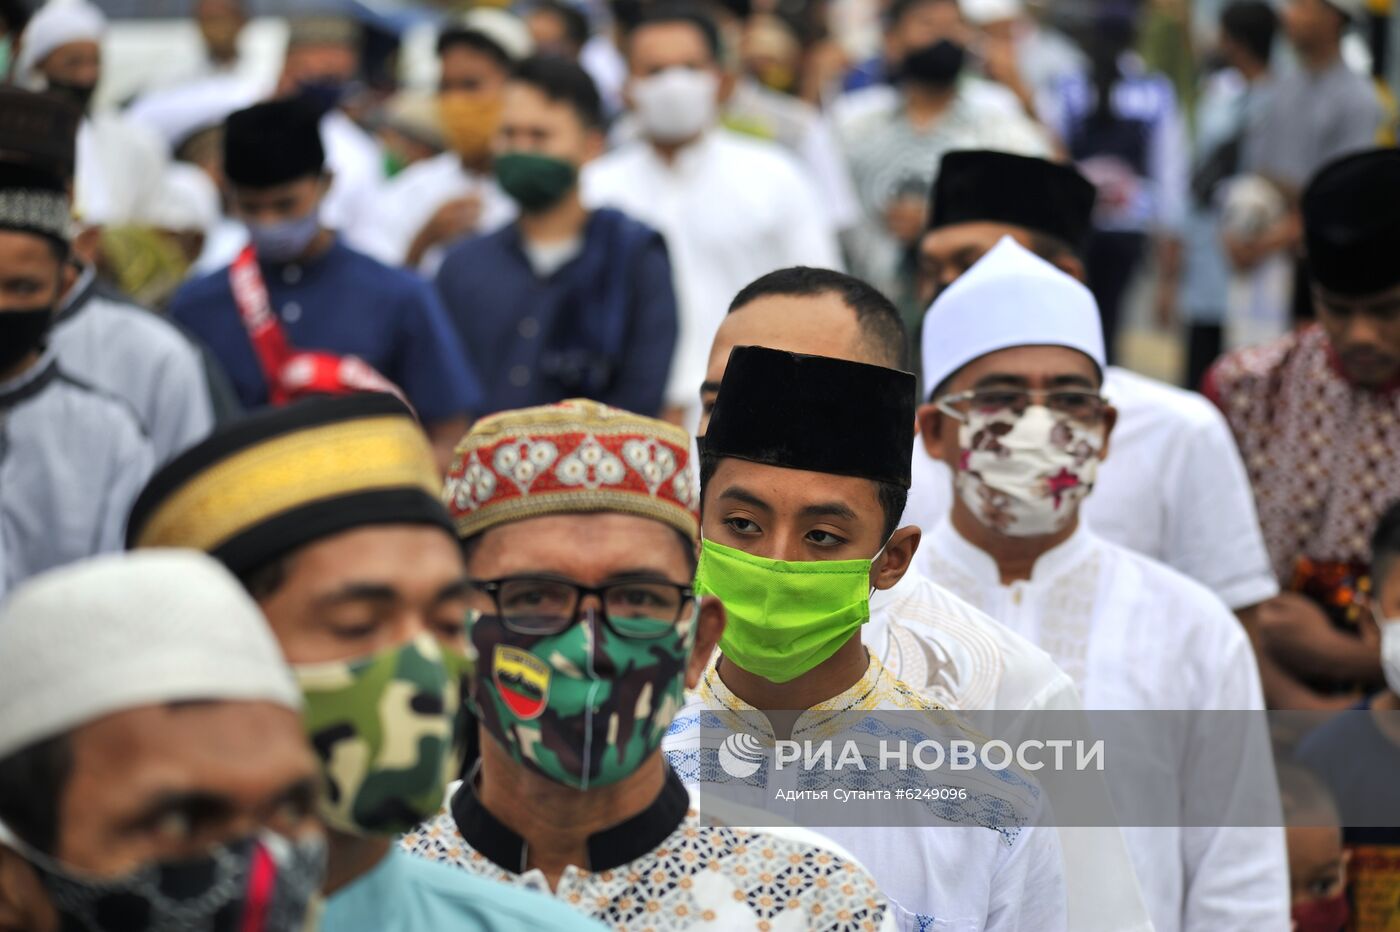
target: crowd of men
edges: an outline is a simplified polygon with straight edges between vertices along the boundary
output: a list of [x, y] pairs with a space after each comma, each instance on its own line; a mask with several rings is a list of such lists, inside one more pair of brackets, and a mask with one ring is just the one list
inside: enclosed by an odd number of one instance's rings
[[[1388, 20], [1357, 0], [1164, 4], [1101, 0], [1027, 11], [1015, 0], [614, 0], [533, 0], [435, 12], [437, 88], [401, 87], [410, 46], [357, 3], [297, 11], [276, 75], [250, 61], [244, 0], [194, 2], [205, 63], [100, 107], [111, 23], [90, 0], [0, 0], [0, 680], [0, 932], [138, 930], [987, 930], [991, 932], [1396, 932], [1400, 927], [1400, 153], [1384, 74]], [[894, 821], [843, 821], [784, 792], [824, 792], [840, 775], [793, 778], [768, 761], [739, 774], [716, 730], [750, 730], [759, 749], [852, 731], [980, 747], [1034, 736], [1039, 712], [1082, 724], [1141, 715], [1111, 746], [1120, 774], [1080, 782], [1101, 818], [1081, 820], [1051, 775], [971, 765], [972, 796], [923, 796]], [[1179, 335], [1183, 389], [1125, 367], [1131, 337], [1152, 326]], [[1267, 731], [1253, 757], [1220, 736], [1245, 718]]]

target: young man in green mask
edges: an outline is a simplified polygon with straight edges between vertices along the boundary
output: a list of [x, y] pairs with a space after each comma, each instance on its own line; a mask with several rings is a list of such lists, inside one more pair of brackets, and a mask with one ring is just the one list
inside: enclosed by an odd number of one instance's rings
[[308, 737], [321, 762], [324, 787], [319, 811], [330, 832], [324, 927], [345, 932], [449, 928], [525, 931], [542, 921], [561, 929], [596, 928], [580, 915], [544, 900], [477, 883], [396, 853], [393, 838], [435, 813], [459, 767], [460, 688], [467, 665], [464, 626], [467, 588], [450, 518], [437, 498], [437, 475], [428, 439], [405, 406], [389, 395], [366, 394], [316, 399], [257, 414], [211, 436], [158, 471], [136, 502], [128, 526], [129, 547], [184, 547], [208, 551], [238, 576], [266, 616], [302, 688]]
[[471, 703], [481, 722], [481, 757], [444, 814], [403, 840], [414, 853], [494, 880], [544, 891], [585, 910], [612, 928], [876, 930], [891, 918], [885, 900], [864, 870], [820, 845], [699, 823], [684, 787], [658, 750], [663, 736], [683, 702], [683, 688], [696, 685], [725, 624], [719, 600], [697, 596], [692, 587], [698, 531], [687, 433], [673, 426], [583, 399], [492, 416], [478, 423], [459, 446], [444, 495], [456, 519], [471, 582], [469, 636], [479, 657]]
[[[869, 364], [742, 345], [731, 352], [706, 433], [701, 462], [703, 540], [695, 590], [722, 599], [729, 618], [716, 660], [704, 672], [695, 698], [670, 731], [666, 747], [677, 767], [698, 759], [687, 771], [706, 783], [726, 783], [722, 768], [708, 767], [701, 732], [702, 710], [737, 713], [768, 712], [776, 739], [810, 740], [834, 714], [900, 711], [906, 726], [942, 735], [947, 726], [940, 707], [891, 675], [865, 648], [859, 630], [870, 619], [870, 593], [893, 587], [907, 571], [920, 541], [918, 528], [898, 526], [909, 484], [914, 428], [915, 377], [905, 372]], [[869, 867], [906, 928], [924, 928], [933, 920], [991, 930], [1067, 928], [1061, 856], [1054, 830], [1032, 826], [1041, 813], [1038, 788], [1005, 786], [993, 792], [1002, 815], [994, 821], [967, 804], [941, 807], [935, 826], [914, 817], [898, 826], [821, 828]], [[773, 791], [766, 783], [754, 793], [731, 781], [722, 792], [738, 791], [742, 803], [764, 808]]]
[[557, 58], [532, 58], [520, 63], [505, 89], [501, 126], [496, 141], [495, 173], [501, 188], [520, 205], [520, 218], [496, 232], [463, 242], [449, 252], [437, 277], [438, 288], [468, 356], [475, 364], [484, 384], [488, 413], [583, 396], [650, 416], [660, 411], [677, 335], [676, 303], [666, 246], [658, 232], [613, 209], [587, 210], [580, 200], [578, 170], [605, 150], [602, 103], [591, 78], [579, 65]]

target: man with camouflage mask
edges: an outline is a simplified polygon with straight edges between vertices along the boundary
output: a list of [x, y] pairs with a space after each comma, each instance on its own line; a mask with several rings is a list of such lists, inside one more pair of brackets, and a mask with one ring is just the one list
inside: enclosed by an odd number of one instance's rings
[[473, 614], [468, 631], [478, 663], [470, 701], [480, 720], [481, 757], [439, 818], [403, 839], [413, 853], [507, 883], [550, 892], [615, 928], [876, 929], [893, 917], [869, 874], [848, 859], [808, 841], [700, 824], [685, 789], [658, 751], [663, 736], [682, 703], [683, 687], [696, 685], [725, 627], [720, 601], [693, 593], [698, 523], [687, 433], [673, 426], [586, 400], [502, 413], [479, 422], [457, 448], [445, 492], [467, 559]]
[[467, 586], [450, 518], [437, 498], [437, 474], [428, 440], [406, 407], [389, 395], [313, 399], [246, 418], [181, 455], [157, 473], [135, 504], [127, 530], [129, 547], [184, 547], [205, 550], [228, 566], [260, 605], [301, 686], [305, 701], [304, 725], [322, 766], [321, 816], [330, 831], [324, 926], [339, 932], [436, 929], [524, 930], [544, 925], [564, 930], [597, 928], [580, 914], [543, 899], [478, 881], [394, 852], [393, 837], [436, 812], [459, 765], [460, 685], [467, 666], [464, 629]]

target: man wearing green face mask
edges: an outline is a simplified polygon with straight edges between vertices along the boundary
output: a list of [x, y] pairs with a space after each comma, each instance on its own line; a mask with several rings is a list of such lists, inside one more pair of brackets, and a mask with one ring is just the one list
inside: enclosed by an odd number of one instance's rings
[[468, 625], [478, 662], [471, 702], [481, 722], [481, 759], [441, 816], [403, 840], [415, 854], [510, 884], [545, 890], [617, 928], [762, 930], [772, 928], [816, 930], [878, 929], [891, 918], [885, 899], [862, 868], [818, 843], [700, 824], [683, 787], [658, 748], [682, 701], [682, 690], [698, 682], [725, 624], [718, 599], [698, 597], [691, 587], [698, 529], [687, 433], [673, 426], [585, 400], [573, 401], [505, 413], [478, 422], [460, 445], [444, 493], [462, 538], [477, 616]]
[[591, 78], [576, 64], [556, 58], [531, 58], [520, 64], [506, 88], [495, 162], [497, 181], [520, 207], [520, 218], [497, 232], [463, 242], [447, 253], [436, 283], [466, 351], [483, 379], [487, 413], [583, 396], [648, 416], [659, 413], [677, 334], [676, 302], [666, 246], [659, 233], [613, 209], [587, 210], [579, 200], [578, 169], [603, 151], [602, 104]]
[[160, 469], [138, 499], [128, 524], [129, 547], [191, 547], [207, 551], [237, 575], [264, 612], [302, 688], [305, 728], [321, 764], [324, 787], [319, 811], [329, 830], [324, 927], [342, 932], [463, 928], [507, 932], [537, 928], [593, 929], [582, 916], [545, 900], [478, 883], [397, 853], [392, 838], [436, 812], [459, 765], [461, 686], [467, 665], [464, 631], [466, 583], [450, 517], [437, 499], [437, 474], [427, 437], [405, 406], [387, 394], [313, 399], [255, 415], [217, 433]]
[[[742, 804], [763, 808], [772, 795], [771, 773], [756, 793], [706, 764], [700, 712], [735, 713], [747, 723], [755, 711], [767, 712], [773, 739], [813, 740], [840, 713], [900, 712], [904, 722], [931, 738], [943, 728], [939, 706], [896, 678], [862, 644], [861, 627], [870, 619], [870, 594], [896, 585], [908, 569], [921, 539], [917, 527], [898, 527], [910, 481], [915, 380], [911, 374], [882, 366], [741, 345], [731, 352], [707, 428], [701, 461], [702, 543], [695, 590], [721, 598], [729, 617], [718, 656], [704, 673], [694, 698], [667, 736], [666, 749], [677, 769], [698, 756], [686, 775], [736, 791]], [[885, 827], [844, 826], [816, 829], [854, 853], [870, 870], [893, 903], [903, 929], [927, 928], [937, 919], [954, 926], [993, 930], [1066, 928], [1064, 870], [1055, 831], [1035, 826], [1043, 806], [1037, 787], [1017, 791], [1008, 784], [995, 793], [1001, 813], [995, 820], [971, 806], [953, 805], [937, 812], [936, 821]]]

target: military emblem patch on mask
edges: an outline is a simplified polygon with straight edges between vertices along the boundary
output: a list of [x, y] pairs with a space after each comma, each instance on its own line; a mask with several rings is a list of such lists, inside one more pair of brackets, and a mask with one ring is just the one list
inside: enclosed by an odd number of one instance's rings
[[516, 716], [523, 720], [530, 720], [539, 716], [546, 707], [550, 680], [550, 671], [548, 665], [527, 651], [504, 645], [497, 645], [494, 652], [493, 665], [495, 685], [503, 701]]

